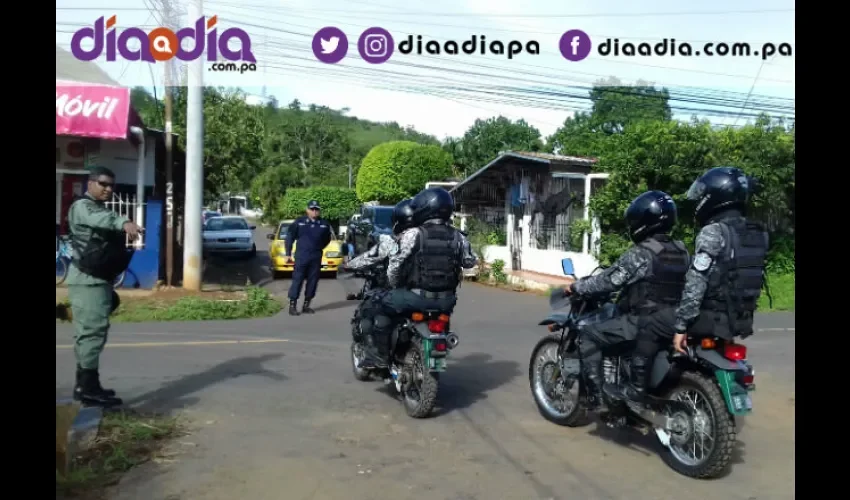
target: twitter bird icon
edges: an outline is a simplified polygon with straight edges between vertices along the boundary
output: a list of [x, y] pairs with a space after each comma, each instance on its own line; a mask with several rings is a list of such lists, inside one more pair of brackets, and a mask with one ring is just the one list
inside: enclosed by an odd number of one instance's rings
[[338, 47], [340, 39], [339, 37], [332, 37], [328, 40], [320, 39], [320, 44], [322, 48], [322, 54], [328, 54], [332, 53], [336, 51]]
[[346, 35], [339, 29], [335, 27], [325, 27], [316, 32], [312, 41], [312, 47], [315, 57], [320, 61], [325, 63], [332, 64], [339, 62], [347, 55], [348, 47], [348, 41]]

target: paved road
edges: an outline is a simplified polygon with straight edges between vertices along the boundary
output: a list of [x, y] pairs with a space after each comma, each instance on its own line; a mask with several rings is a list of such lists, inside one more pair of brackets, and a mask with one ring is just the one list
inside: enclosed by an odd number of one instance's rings
[[[320, 282], [316, 316], [292, 318], [284, 314], [261, 320], [194, 323], [120, 324], [113, 329], [102, 367], [105, 384], [118, 390], [130, 405], [183, 412], [195, 422], [192, 434], [174, 443], [171, 460], [137, 468], [114, 490], [114, 499], [135, 499], [368, 500], [429, 498], [450, 500], [613, 499], [653, 499], [700, 500], [718, 495], [730, 499], [794, 499], [794, 382], [795, 336], [793, 315], [759, 317], [757, 326], [763, 330], [747, 341], [756, 370], [755, 413], [744, 422], [734, 471], [724, 479], [709, 482], [685, 479], [667, 468], [655, 454], [653, 441], [624, 431], [613, 432], [593, 425], [579, 429], [560, 428], [541, 419], [528, 391], [527, 370], [531, 347], [544, 332], [535, 324], [548, 308], [540, 297], [472, 285], [463, 286], [455, 323], [462, 340], [443, 379], [436, 417], [413, 421], [380, 382], [362, 383], [353, 379], [350, 369], [348, 321], [354, 304], [345, 300], [342, 280]], [[73, 361], [70, 328], [57, 326], [57, 396], [69, 395]], [[274, 291], [286, 291], [285, 281], [269, 285]]]

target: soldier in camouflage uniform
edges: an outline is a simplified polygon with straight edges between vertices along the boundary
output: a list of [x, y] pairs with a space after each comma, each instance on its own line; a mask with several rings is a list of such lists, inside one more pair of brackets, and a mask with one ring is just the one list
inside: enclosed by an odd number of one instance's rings
[[122, 403], [113, 390], [102, 388], [99, 377], [99, 358], [106, 342], [110, 325], [109, 316], [117, 306], [117, 295], [113, 289], [112, 283], [117, 275], [124, 271], [129, 263], [130, 254], [125, 249], [125, 233], [136, 240], [142, 229], [131, 221], [118, 215], [105, 206], [105, 201], [111, 199], [116, 175], [105, 167], [94, 167], [90, 172], [86, 194], [73, 202], [69, 210], [68, 220], [71, 237], [72, 259], [66, 283], [73, 316], [72, 320], [75, 332], [75, 353], [77, 368], [74, 398], [88, 405], [114, 406]]
[[[407, 199], [398, 203], [394, 208], [392, 216], [392, 227], [393, 235], [380, 234], [378, 243], [343, 266], [344, 271], [355, 271], [380, 266], [385, 267], [390, 256], [398, 251], [397, 239], [399, 234], [409, 228], [412, 224], [412, 211], [410, 206], [411, 200]], [[381, 310], [380, 300], [384, 293], [373, 293], [360, 304], [360, 328], [368, 343], [364, 364], [361, 368], [372, 368], [386, 365], [389, 338], [375, 338], [375, 323], [379, 324], [378, 332], [384, 332], [387, 327], [380, 322], [388, 322], [385, 317], [380, 314]], [[380, 288], [386, 288], [386, 272], [382, 269], [372, 286]], [[347, 298], [362, 300], [362, 295]]]
[[446, 314], [452, 314], [457, 301], [456, 290], [462, 279], [461, 268], [469, 269], [475, 266], [477, 260], [466, 237], [449, 224], [454, 208], [452, 195], [442, 188], [428, 188], [419, 193], [412, 199], [413, 227], [403, 232], [399, 238], [398, 251], [390, 256], [387, 271], [387, 280], [391, 291], [382, 298], [382, 305], [387, 321], [385, 334], [391, 332], [393, 320], [403, 314], [427, 310], [438, 310]]
[[687, 194], [689, 200], [696, 203], [695, 218], [701, 228], [695, 240], [695, 257], [686, 277], [686, 284], [676, 314], [674, 349], [685, 353], [686, 332], [697, 336], [714, 336], [730, 340], [737, 336], [747, 336], [753, 333], [753, 317], [764, 282], [764, 273], [769, 242], [767, 233], [760, 224], [749, 221], [745, 216], [750, 194], [757, 190], [757, 181], [736, 167], [718, 167], [709, 170], [694, 182]]
[[[644, 397], [650, 363], [662, 345], [668, 345], [674, 333], [674, 309], [681, 295], [690, 258], [683, 243], [670, 238], [669, 234], [676, 223], [677, 210], [671, 196], [659, 191], [649, 191], [634, 199], [625, 213], [625, 220], [634, 244], [613, 265], [597, 275], [584, 278], [573, 283], [564, 293], [586, 296], [609, 294], [620, 291], [616, 303], [609, 303], [580, 322], [580, 348], [585, 376], [588, 382], [589, 404], [604, 408], [603, 390], [611, 399], [641, 401]], [[636, 340], [636, 348], [631, 359], [631, 383], [623, 389], [604, 385], [602, 373], [602, 347], [630, 340]]]

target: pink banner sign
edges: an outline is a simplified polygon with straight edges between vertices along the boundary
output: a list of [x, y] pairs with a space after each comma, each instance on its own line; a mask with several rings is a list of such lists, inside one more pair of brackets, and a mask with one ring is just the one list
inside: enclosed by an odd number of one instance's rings
[[56, 81], [56, 134], [109, 139], [123, 139], [127, 137], [130, 106], [130, 92], [128, 88], [70, 82]]

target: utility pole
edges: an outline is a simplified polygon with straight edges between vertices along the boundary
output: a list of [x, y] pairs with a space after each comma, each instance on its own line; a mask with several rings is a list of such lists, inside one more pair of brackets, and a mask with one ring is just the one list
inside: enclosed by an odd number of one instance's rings
[[[204, 128], [203, 118], [203, 58], [199, 57], [188, 63], [186, 162], [185, 187], [184, 222], [183, 288], [200, 292], [202, 281], [202, 237], [203, 169]], [[188, 23], [193, 23], [203, 15], [202, 0], [188, 0]]]
[[351, 189], [352, 185], [352, 167], [350, 163], [348, 166], [348, 188]]
[[[174, 236], [173, 161], [172, 85], [171, 60], [165, 62], [164, 70], [165, 100], [165, 129], [166, 179], [166, 286], [173, 287], [174, 251]], [[162, 0], [163, 10], [163, 17], [168, 27], [172, 28], [174, 13], [168, 0]]]

